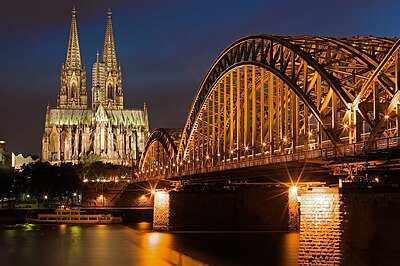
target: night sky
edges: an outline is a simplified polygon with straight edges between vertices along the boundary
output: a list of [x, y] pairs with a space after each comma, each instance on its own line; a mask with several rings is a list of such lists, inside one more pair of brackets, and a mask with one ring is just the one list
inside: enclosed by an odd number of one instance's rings
[[71, 6], [76, 5], [78, 29], [82, 60], [86, 66], [88, 95], [91, 95], [91, 69], [96, 57], [96, 50], [102, 52], [106, 21], [106, 8], [111, 7], [117, 56], [122, 68], [124, 100], [125, 108], [142, 108], [145, 101], [148, 106], [151, 130], [158, 127], [183, 127], [191, 104], [204, 75], [215, 59], [229, 44], [242, 37], [252, 34], [310, 35], [343, 36], [369, 35], [389, 37], [400, 36], [400, 1], [339, 0], [293, 1], [272, 0], [252, 1], [221, 1], [215, 0], [187, 1], [115, 0], [111, 1], [91, 0], [72, 1], [60, 0], [1, 0], [0, 29], [0, 139], [7, 140], [7, 150], [40, 155], [46, 105], [56, 106], [61, 66], [65, 60], [71, 17]]

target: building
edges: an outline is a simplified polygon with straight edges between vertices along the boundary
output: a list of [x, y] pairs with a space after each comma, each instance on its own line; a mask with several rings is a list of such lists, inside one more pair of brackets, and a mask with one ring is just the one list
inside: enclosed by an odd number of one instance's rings
[[53, 163], [68, 162], [78, 163], [81, 158], [93, 155], [105, 162], [116, 164], [130, 164], [139, 159], [139, 154], [143, 151], [146, 140], [149, 134], [149, 125], [146, 105], [141, 109], [124, 109], [124, 105], [121, 67], [117, 61], [111, 15], [111, 10], [107, 12], [107, 20], [103, 51], [101, 58], [98, 52], [92, 71], [92, 104], [88, 107], [88, 95], [86, 87], [86, 69], [82, 63], [79, 45], [75, 8], [72, 9], [72, 18], [66, 60], [61, 69], [61, 75], [56, 107], [47, 106], [44, 133], [42, 141], [42, 160]]
[[5, 168], [11, 168], [11, 161], [12, 156], [11, 152], [7, 151], [5, 147], [7, 141], [0, 139], [0, 169]]
[[38, 156], [32, 155], [31, 154], [17, 153], [11, 152], [6, 150], [5, 145], [6, 145], [6, 141], [0, 139], [0, 171], [1, 169], [14, 170], [21, 170], [24, 165], [29, 165], [27, 164], [38, 162], [39, 160]]

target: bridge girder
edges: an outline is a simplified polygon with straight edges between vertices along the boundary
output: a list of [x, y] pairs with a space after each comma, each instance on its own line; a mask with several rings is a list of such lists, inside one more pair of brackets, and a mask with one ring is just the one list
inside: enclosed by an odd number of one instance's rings
[[[255, 65], [263, 68], [273, 73], [282, 80], [295, 92], [297, 96], [307, 107], [333, 144], [340, 144], [339, 119], [346, 123], [346, 112], [351, 112], [350, 106], [360, 91], [363, 84], [373, 72], [382, 56], [386, 54], [394, 43], [394, 39], [364, 38], [343, 39], [296, 36], [278, 36], [258, 35], [244, 38], [232, 44], [219, 56], [210, 69], [202, 83], [191, 108], [184, 130], [181, 143], [178, 152], [178, 160], [185, 160], [188, 146], [198, 125], [201, 109], [219, 79], [232, 69], [244, 65]], [[349, 128], [351, 143], [356, 139], [355, 132]], [[327, 113], [331, 113], [332, 117], [328, 123], [323, 121]], [[340, 111], [341, 115], [335, 116], [333, 110], [339, 108], [345, 109]], [[364, 113], [361, 107], [358, 111]], [[353, 41], [357, 45], [350, 45]]]
[[[400, 42], [393, 38], [360, 37], [346, 38], [331, 38], [325, 37], [256, 35], [243, 38], [230, 45], [215, 61], [206, 75], [193, 102], [179, 142], [173, 151], [161, 137], [151, 139], [146, 146], [150, 149], [152, 141], [157, 140], [168, 154], [171, 161], [166, 163], [178, 167], [184, 163], [187, 169], [197, 169], [220, 164], [260, 156], [288, 153], [376, 139], [385, 136], [397, 135], [399, 124], [398, 104], [400, 99], [398, 91], [399, 53]], [[144, 152], [143, 162], [150, 159]], [[141, 159], [141, 168], [145, 167]]]

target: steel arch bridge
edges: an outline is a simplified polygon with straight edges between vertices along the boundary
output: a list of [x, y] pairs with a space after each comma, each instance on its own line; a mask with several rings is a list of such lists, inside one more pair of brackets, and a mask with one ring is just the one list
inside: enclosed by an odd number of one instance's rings
[[189, 112], [187, 120], [183, 130], [173, 130], [174, 138], [164, 129], [155, 130], [151, 135], [141, 159], [138, 175], [171, 177], [180, 176], [209, 169], [217, 171], [227, 165], [235, 165], [240, 168], [246, 162], [270, 163], [295, 160], [305, 156], [313, 157], [337, 155], [351, 149], [355, 153], [376, 149], [380, 140], [391, 140], [389, 146], [398, 145], [399, 119], [399, 51], [400, 41], [396, 38], [358, 37], [349, 38], [255, 35], [243, 38], [230, 45], [215, 61], [207, 73], [199, 88]]

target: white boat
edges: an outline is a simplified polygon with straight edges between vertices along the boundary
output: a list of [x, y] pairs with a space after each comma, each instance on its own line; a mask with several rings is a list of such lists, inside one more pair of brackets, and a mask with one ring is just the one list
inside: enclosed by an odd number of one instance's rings
[[53, 214], [41, 214], [33, 212], [27, 214], [26, 221], [29, 223], [50, 223], [73, 224], [103, 224], [122, 223], [122, 217], [114, 216], [111, 214], [87, 214], [79, 209], [73, 209], [63, 207], [57, 208]]

